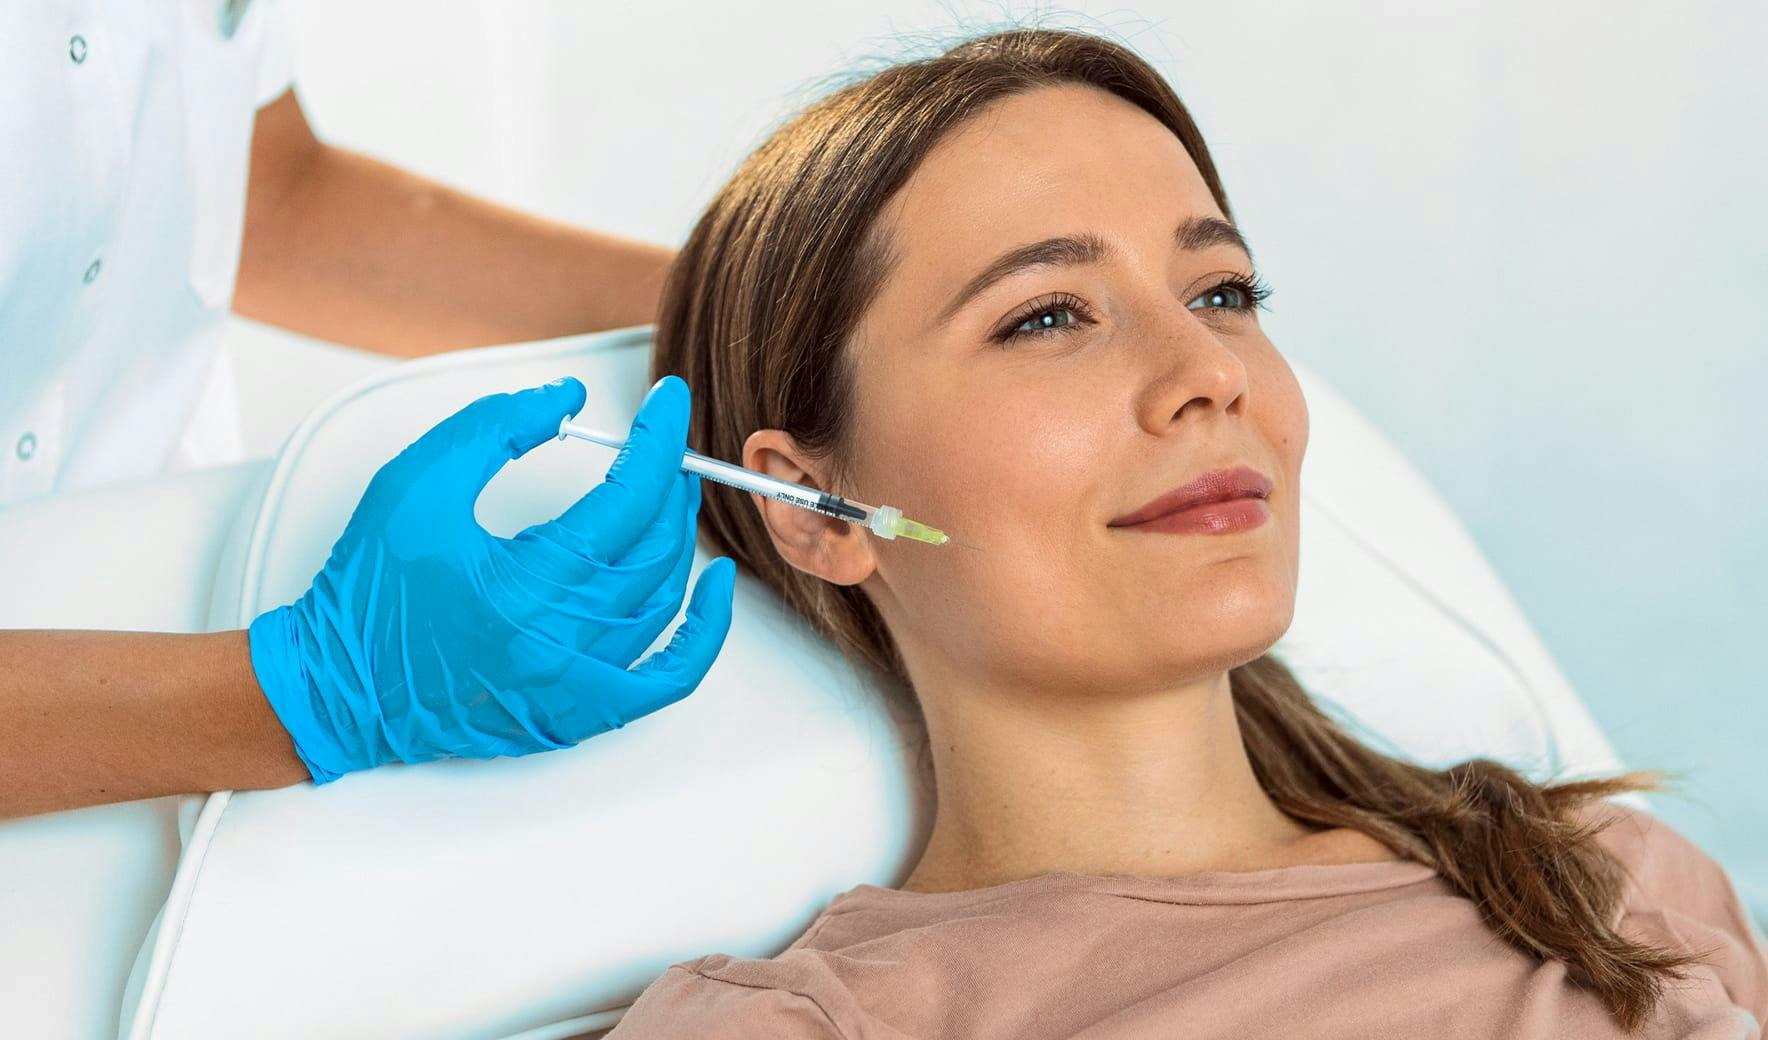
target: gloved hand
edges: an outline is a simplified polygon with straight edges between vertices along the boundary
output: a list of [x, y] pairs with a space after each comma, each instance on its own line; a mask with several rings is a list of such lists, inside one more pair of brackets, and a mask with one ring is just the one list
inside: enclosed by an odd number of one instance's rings
[[698, 581], [685, 619], [665, 649], [628, 668], [674, 617], [681, 604], [694, 549], [700, 480], [679, 470], [688, 420], [688, 389], [672, 375], [652, 387], [607, 478], [557, 518], [505, 539], [488, 534], [473, 517], [476, 497], [501, 466], [555, 435], [562, 419], [583, 407], [586, 389], [574, 379], [475, 401], [418, 439], [376, 474], [314, 583], [298, 602], [263, 613], [249, 627], [250, 656], [260, 684], [316, 783], [387, 762], [516, 755], [566, 747], [671, 704], [691, 692], [708, 671], [728, 632], [735, 567], [727, 557], [712, 561]]

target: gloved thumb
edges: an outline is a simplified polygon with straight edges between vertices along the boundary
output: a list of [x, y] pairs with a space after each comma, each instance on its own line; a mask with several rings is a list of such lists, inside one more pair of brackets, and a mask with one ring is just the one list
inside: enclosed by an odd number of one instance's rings
[[622, 677], [625, 681], [602, 698], [604, 710], [614, 712], [618, 720], [607, 723], [616, 727], [687, 697], [702, 681], [711, 668], [728, 635], [732, 620], [735, 566], [729, 557], [720, 557], [710, 562], [702, 571], [695, 584], [685, 616], [666, 647], [647, 657]]
[[680, 376], [666, 375], [655, 383], [647, 394], [625, 442], [604, 480], [552, 522], [594, 545], [597, 555], [604, 559], [619, 559], [639, 540], [658, 515], [679, 475], [690, 417], [690, 391]]
[[442, 486], [433, 488], [446, 497], [464, 501], [468, 510], [487, 484], [505, 464], [556, 435], [563, 419], [580, 411], [586, 400], [586, 389], [578, 379], [566, 377], [538, 387], [480, 398], [445, 420], [413, 445], [413, 450], [427, 457], [429, 476], [442, 480]]

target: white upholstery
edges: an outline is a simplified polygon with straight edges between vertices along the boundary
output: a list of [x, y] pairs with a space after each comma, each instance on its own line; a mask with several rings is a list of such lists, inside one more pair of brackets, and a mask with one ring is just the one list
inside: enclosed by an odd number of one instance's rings
[[[179, 851], [179, 802], [188, 802], [192, 819], [202, 799], [155, 799], [0, 823], [0, 1035], [51, 1040], [115, 1036], [123, 981], [170, 884]], [[191, 632], [206, 630], [219, 551], [239, 511], [270, 470], [269, 462], [254, 462], [19, 504], [0, 510], [0, 628], [98, 628]]]
[[[740, 578], [733, 635], [707, 682], [688, 699], [570, 751], [513, 760], [390, 767], [328, 785], [211, 796], [192, 830], [161, 923], [142, 953], [127, 1014], [132, 1036], [460, 1036], [561, 1035], [607, 1022], [669, 963], [712, 951], [763, 957], [783, 947], [833, 894], [856, 883], [894, 884], [912, 864], [929, 821], [927, 794], [912, 782], [906, 751], [920, 736], [890, 717], [876, 692], [754, 582]], [[1302, 574], [1295, 624], [1277, 649], [1308, 686], [1366, 732], [1432, 764], [1480, 754], [1576, 776], [1619, 768], [1616, 757], [1464, 530], [1395, 449], [1315, 376], [1298, 369], [1310, 405], [1312, 437], [1303, 475]], [[575, 373], [591, 390], [585, 414], [603, 426], [624, 426], [646, 388], [647, 328], [543, 344], [460, 353], [398, 367], [317, 410], [285, 447], [262, 498], [241, 512], [232, 561], [218, 567], [210, 626], [233, 627], [304, 590], [375, 468], [428, 426], [475, 396]], [[599, 478], [610, 455], [577, 443], [544, 445], [497, 477], [479, 506], [480, 520], [499, 534], [552, 515]], [[59, 927], [79, 893], [66, 888], [20, 910], [42, 929]], [[87, 992], [120, 990], [113, 948]], [[95, 514], [64, 529], [95, 533], [116, 518]], [[183, 562], [214, 558], [220, 537], [212, 538]], [[175, 583], [179, 560], [158, 560], [160, 580]], [[88, 918], [92, 946], [118, 941]], [[135, 930], [154, 910], [131, 904]], [[15, 536], [0, 512], [0, 548]]]

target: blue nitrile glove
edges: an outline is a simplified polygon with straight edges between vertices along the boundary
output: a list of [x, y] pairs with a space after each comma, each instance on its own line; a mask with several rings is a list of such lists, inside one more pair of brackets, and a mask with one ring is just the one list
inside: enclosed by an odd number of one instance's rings
[[690, 693], [709, 669], [729, 630], [734, 565], [722, 557], [702, 571], [685, 618], [666, 648], [629, 668], [679, 610], [694, 552], [699, 478], [680, 472], [690, 403], [686, 384], [671, 375], [652, 387], [607, 478], [559, 517], [506, 539], [489, 534], [475, 521], [474, 504], [485, 484], [508, 462], [556, 435], [561, 420], [582, 408], [586, 389], [575, 379], [477, 400], [431, 430], [378, 471], [310, 589], [298, 602], [261, 614], [249, 628], [250, 655], [257, 679], [316, 783], [391, 761], [419, 762], [448, 757], [490, 758], [566, 747], [673, 703]]

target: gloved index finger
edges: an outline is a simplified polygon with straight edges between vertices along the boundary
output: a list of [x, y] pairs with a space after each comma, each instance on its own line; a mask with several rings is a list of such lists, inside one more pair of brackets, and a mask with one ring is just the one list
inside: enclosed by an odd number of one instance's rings
[[554, 436], [562, 417], [573, 415], [584, 406], [586, 390], [580, 381], [567, 376], [542, 386], [481, 397], [441, 421], [404, 449], [375, 476], [383, 490], [392, 484], [404, 491], [422, 484], [419, 490], [453, 517], [470, 519], [474, 503], [486, 485], [504, 465]]
[[666, 501], [685, 452], [689, 409], [689, 393], [686, 383], [672, 374], [658, 381], [649, 391], [631, 427], [625, 444], [602, 482], [552, 522], [573, 532], [605, 561], [616, 559], [628, 551], [651, 525]]

